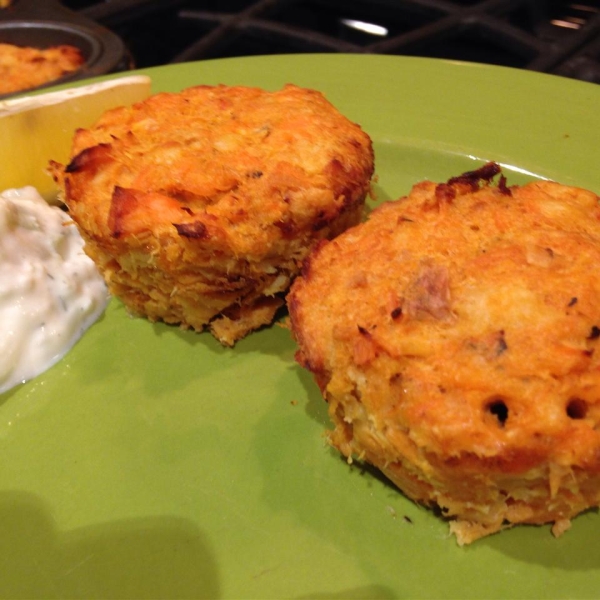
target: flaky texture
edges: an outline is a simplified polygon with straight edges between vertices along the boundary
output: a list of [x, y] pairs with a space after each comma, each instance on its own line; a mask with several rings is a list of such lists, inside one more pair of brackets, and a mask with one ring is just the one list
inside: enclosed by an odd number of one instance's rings
[[288, 296], [292, 330], [299, 345], [298, 362], [313, 372], [325, 397], [334, 426], [329, 441], [346, 456], [366, 461], [380, 468], [409, 497], [425, 505], [438, 506], [461, 545], [519, 523], [552, 523], [555, 536], [567, 529], [573, 516], [600, 503], [600, 276], [600, 200], [594, 193], [545, 180], [510, 188], [502, 177], [496, 186], [490, 182], [500, 169], [491, 164], [442, 184], [419, 182], [407, 197], [382, 205], [362, 224], [314, 250]]
[[0, 43], [0, 94], [6, 94], [31, 89], [54, 81], [78, 69], [84, 64], [85, 60], [79, 49], [70, 45], [60, 45], [42, 49], [30, 47], [23, 47], [4, 43]]
[[176, 93], [161, 93], [131, 107], [109, 111], [93, 128], [78, 131], [73, 142], [72, 161], [65, 167], [53, 163], [54, 176], [62, 188], [65, 201], [86, 242], [86, 250], [99, 267], [111, 289], [134, 313], [201, 331], [206, 325], [223, 344], [230, 345], [252, 330], [271, 321], [303, 259], [316, 241], [334, 236], [360, 221], [373, 170], [373, 152], [369, 136], [337, 111], [319, 92], [288, 85], [275, 93], [249, 87], [199, 86]]

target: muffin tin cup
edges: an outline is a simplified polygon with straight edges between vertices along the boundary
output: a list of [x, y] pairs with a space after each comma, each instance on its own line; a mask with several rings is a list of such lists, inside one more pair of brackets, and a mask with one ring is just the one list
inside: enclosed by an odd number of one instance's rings
[[[27, 93], [55, 85], [77, 81], [133, 68], [133, 61], [121, 38], [109, 30], [63, 6], [54, 0], [46, 0], [42, 3], [35, 0], [15, 0], [8, 8], [0, 9], [0, 42], [21, 46], [44, 48], [64, 44], [75, 46], [80, 50], [85, 60], [84, 64], [75, 71], [51, 82], [18, 93]], [[17, 95], [17, 92], [0, 96], [2, 98]]]

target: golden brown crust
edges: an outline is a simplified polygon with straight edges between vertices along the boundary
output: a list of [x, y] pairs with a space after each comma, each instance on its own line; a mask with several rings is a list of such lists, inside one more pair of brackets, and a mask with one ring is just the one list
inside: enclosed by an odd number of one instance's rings
[[60, 45], [42, 49], [30, 47], [23, 47], [4, 43], [0, 43], [0, 94], [6, 94], [31, 89], [54, 81], [78, 69], [84, 64], [85, 60], [79, 48], [69, 45]]
[[570, 517], [600, 502], [600, 296], [600, 217], [599, 198], [591, 192], [546, 181], [508, 188], [502, 178], [498, 185], [479, 185], [479, 176], [489, 181], [498, 170], [493, 164], [444, 184], [418, 183], [407, 198], [381, 205], [367, 221], [314, 251], [288, 297], [292, 328], [299, 345], [298, 360], [313, 372], [325, 396], [335, 428], [330, 440], [343, 454], [364, 459], [381, 468], [409, 497], [426, 504], [439, 505], [462, 544], [517, 523], [555, 523], [555, 534], [566, 530]]
[[110, 288], [133, 312], [200, 330], [217, 319], [213, 331], [222, 342], [229, 345], [273, 316], [277, 302], [270, 300], [286, 291], [310, 247], [318, 240], [334, 236], [360, 220], [373, 171], [373, 153], [369, 137], [334, 108], [319, 92], [288, 85], [275, 93], [249, 87], [197, 86], [177, 94], [161, 93], [131, 107], [110, 111], [92, 128], [76, 132], [69, 166], [53, 165], [55, 177], [64, 190], [64, 198], [85, 239], [87, 251], [103, 272]]

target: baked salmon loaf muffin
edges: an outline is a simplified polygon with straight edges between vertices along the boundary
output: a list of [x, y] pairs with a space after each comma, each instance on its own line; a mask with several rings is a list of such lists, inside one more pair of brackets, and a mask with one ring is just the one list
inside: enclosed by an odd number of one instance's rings
[[299, 345], [297, 360], [313, 373], [327, 402], [334, 427], [328, 439], [344, 456], [374, 464], [412, 500], [440, 509], [461, 545], [513, 525], [552, 523], [555, 536], [567, 529], [573, 516], [600, 503], [600, 215], [599, 198], [594, 193], [544, 180], [510, 188], [492, 163], [443, 183], [419, 182], [407, 197], [379, 206], [365, 223], [352, 228], [333, 241], [321, 243], [308, 258], [288, 297], [292, 332]]
[[373, 172], [373, 152], [370, 137], [335, 108], [319, 92], [289, 85], [276, 92], [247, 87], [220, 86], [197, 86], [178, 93], [161, 93], [137, 104], [107, 112], [92, 128], [78, 131], [74, 137], [71, 162], [65, 167], [54, 162], [51, 167], [69, 210], [86, 243], [86, 252], [96, 262], [110, 289], [133, 313], [200, 331], [207, 326], [223, 344], [230, 345], [250, 331], [271, 322], [303, 260], [316, 241], [332, 237], [360, 221]]
[[77, 70], [85, 63], [85, 59], [78, 47], [70, 45], [59, 45], [46, 48], [24, 47], [0, 42], [0, 94], [6, 94], [31, 89], [57, 80], [64, 76]]

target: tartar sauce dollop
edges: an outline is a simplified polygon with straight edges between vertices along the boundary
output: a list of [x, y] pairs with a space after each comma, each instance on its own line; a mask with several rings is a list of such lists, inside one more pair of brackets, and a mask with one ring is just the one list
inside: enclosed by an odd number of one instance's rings
[[108, 303], [108, 291], [93, 262], [83, 251], [83, 241], [76, 227], [65, 212], [56, 206], [50, 206], [32, 186], [0, 192], [0, 393], [37, 376], [62, 358], [93, 322], [99, 318]]

